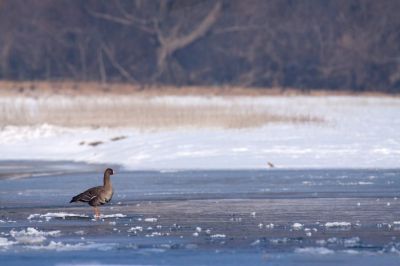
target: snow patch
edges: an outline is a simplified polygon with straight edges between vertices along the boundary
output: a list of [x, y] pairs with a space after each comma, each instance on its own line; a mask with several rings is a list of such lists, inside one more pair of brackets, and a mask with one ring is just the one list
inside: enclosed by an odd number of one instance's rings
[[[304, 116], [321, 117], [326, 123], [294, 123], [290, 122], [272, 123], [257, 127], [237, 130], [212, 128], [176, 129], [163, 129], [152, 131], [142, 131], [136, 128], [69, 128], [50, 125], [20, 126], [5, 126], [0, 131], [0, 146], [3, 160], [11, 159], [66, 160], [81, 161], [92, 163], [122, 164], [127, 170], [150, 169], [210, 169], [210, 165], [217, 169], [268, 169], [267, 161], [272, 160], [281, 168], [396, 168], [399, 162], [400, 146], [398, 135], [400, 128], [400, 122], [398, 114], [400, 110], [400, 99], [387, 97], [354, 97], [344, 96], [314, 97], [303, 96], [289, 97], [282, 96], [270, 97], [261, 97], [234, 97], [235, 104], [265, 107], [267, 111], [272, 110], [274, 114], [288, 116]], [[173, 105], [214, 104], [232, 106], [231, 98], [221, 97], [182, 97], [155, 97], [145, 100], [150, 102], [165, 103]], [[78, 144], [83, 141], [103, 141], [104, 145], [93, 147]], [[22, 103], [28, 110], [37, 105], [39, 100], [33, 99]], [[122, 150], [119, 141], [108, 141], [115, 136], [126, 136]], [[366, 180], [344, 185], [373, 185], [373, 179]], [[57, 102], [70, 103], [71, 99], [60, 97]], [[100, 96], [92, 101], [104, 101]], [[144, 143], [154, 143], [154, 145], [144, 145]], [[3, 97], [0, 101], [10, 100]], [[292, 132], [296, 132], [295, 139]], [[210, 139], [210, 135], [217, 136]]]

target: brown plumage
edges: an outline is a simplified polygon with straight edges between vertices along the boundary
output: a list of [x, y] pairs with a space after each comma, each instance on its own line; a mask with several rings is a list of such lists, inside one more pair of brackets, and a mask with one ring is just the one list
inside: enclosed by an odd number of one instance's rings
[[99, 213], [98, 207], [110, 201], [113, 195], [113, 191], [110, 176], [114, 174], [113, 170], [111, 168], [107, 168], [104, 173], [104, 182], [103, 186], [99, 186], [91, 188], [75, 196], [71, 199], [70, 203], [75, 202], [87, 202], [89, 205], [94, 207], [95, 215], [96, 218], [100, 216], [100, 211]]

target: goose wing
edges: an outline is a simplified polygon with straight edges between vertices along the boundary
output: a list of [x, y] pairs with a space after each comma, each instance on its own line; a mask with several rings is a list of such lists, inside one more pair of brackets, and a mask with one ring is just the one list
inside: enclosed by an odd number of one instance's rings
[[94, 187], [87, 190], [75, 196], [71, 199], [70, 203], [79, 201], [82, 202], [89, 202], [96, 198], [101, 194], [104, 189], [102, 186], [97, 186], [99, 187]]

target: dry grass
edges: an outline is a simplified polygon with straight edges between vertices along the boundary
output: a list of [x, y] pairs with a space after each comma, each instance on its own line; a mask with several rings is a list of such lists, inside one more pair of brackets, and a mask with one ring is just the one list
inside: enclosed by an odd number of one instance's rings
[[293, 88], [269, 88], [265, 89], [244, 87], [220, 86], [187, 86], [183, 87], [165, 86], [142, 86], [133, 84], [121, 83], [117, 83], [101, 84], [97, 82], [49, 81], [28, 81], [24, 82], [8, 81], [3, 81], [0, 81], [0, 95], [22, 95], [36, 97], [44, 95], [68, 95], [72, 96], [93, 95], [123, 95], [132, 94], [144, 96], [181, 95], [202, 95], [206, 96], [210, 95], [235, 96], [258, 96], [262, 95], [273, 96], [296, 96], [300, 95], [317, 96], [323, 96], [342, 95], [346, 96], [350, 95], [375, 96], [384, 96], [395, 97], [400, 94], [387, 94], [379, 92], [354, 92], [347, 90], [334, 91], [323, 89], [306, 92]]
[[256, 127], [271, 123], [318, 123], [323, 122], [322, 118], [299, 115], [287, 115], [275, 114], [263, 106], [254, 105], [250, 102], [242, 103], [238, 101], [231, 102], [223, 97], [222, 103], [205, 100], [200, 104], [183, 102], [188, 98], [177, 98], [179, 102], [164, 101], [150, 96], [125, 95], [93, 96], [72, 96], [57, 96], [36, 97], [18, 96], [6, 96], [0, 97], [0, 126], [11, 125], [36, 125], [45, 123], [62, 126], [73, 127], [132, 127], [140, 129], [154, 129], [188, 127], [229, 128], [243, 128]]
[[[36, 125], [45, 123], [62, 126], [73, 127], [133, 127], [141, 129], [156, 129], [167, 128], [190, 127], [239, 128], [257, 127], [270, 123], [323, 123], [323, 118], [304, 115], [286, 115], [278, 114], [263, 106], [259, 106], [253, 103], [236, 101], [230, 102], [231, 98], [238, 96], [252, 96], [299, 95], [298, 91], [275, 89], [263, 90], [257, 89], [236, 87], [232, 88], [216, 87], [143, 87], [127, 84], [112, 84], [102, 85], [98, 83], [54, 82], [16, 82], [0, 81], [0, 126], [13, 125]], [[210, 101], [200, 105], [194, 104], [181, 104], [184, 100], [180, 98], [178, 104], [160, 101], [154, 101], [155, 98], [165, 96], [183, 96], [192, 95], [200, 96], [206, 99], [211, 96], [216, 96], [225, 100], [223, 104]]]

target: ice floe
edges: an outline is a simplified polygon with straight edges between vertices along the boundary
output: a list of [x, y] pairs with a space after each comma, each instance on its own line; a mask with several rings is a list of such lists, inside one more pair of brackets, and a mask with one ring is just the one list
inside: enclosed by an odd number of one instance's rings
[[214, 238], [216, 239], [219, 238], [224, 238], [227, 236], [224, 234], [214, 234], [209, 237]]
[[295, 251], [297, 253], [307, 254], [314, 255], [330, 255], [336, 253], [332, 250], [324, 247], [306, 247], [302, 248], [296, 248]]
[[272, 223], [268, 223], [270, 224], [266, 224], [265, 227], [267, 229], [273, 229], [275, 225]]
[[73, 251], [92, 250], [94, 249], [104, 251], [110, 250], [116, 247], [118, 245], [115, 243], [107, 243], [103, 244], [95, 243], [82, 243], [72, 244], [53, 241], [50, 241], [47, 245], [43, 245], [27, 246], [27, 248], [37, 250], [45, 250], [66, 251]]
[[156, 218], [145, 218], [144, 221], [147, 222], [156, 222], [159, 220]]
[[162, 236], [168, 236], [169, 234], [168, 232], [164, 233], [158, 232], [153, 232], [149, 234], [144, 235], [147, 237], [151, 237]]
[[303, 228], [303, 224], [299, 223], [295, 222], [297, 223], [292, 224], [292, 226], [291, 227], [295, 230], [299, 230]]
[[141, 232], [143, 231], [143, 227], [139, 226], [134, 226], [136, 227], [132, 227], [126, 231], [128, 232], [132, 232], [134, 233]]
[[339, 180], [338, 184], [344, 186], [349, 186], [364, 185], [372, 185], [375, 183], [373, 182], [366, 181], [350, 182], [340, 182]]
[[283, 238], [275, 238], [269, 239], [269, 242], [272, 244], [276, 244], [274, 245], [280, 244], [284, 244], [288, 242], [290, 240], [286, 237], [281, 237]]
[[353, 238], [348, 238], [343, 240], [343, 244], [346, 248], [350, 248], [357, 247], [360, 245], [360, 238], [358, 237], [351, 237]]
[[108, 218], [123, 218], [128, 216], [120, 213], [116, 213], [118, 214], [107, 214], [105, 215], [101, 214], [99, 218], [101, 219]]
[[327, 222], [326, 224], [325, 222], [325, 227], [330, 228], [346, 228], [351, 227], [351, 223], [349, 222]]
[[0, 248], [6, 248], [10, 246], [15, 244], [17, 242], [11, 241], [10, 241], [6, 238], [0, 237]]
[[17, 231], [13, 229], [10, 231], [10, 235], [19, 243], [26, 244], [36, 244], [44, 242], [46, 240], [46, 236], [52, 236], [52, 237], [61, 235], [59, 230], [44, 232], [46, 231], [41, 231], [31, 227], [26, 228], [28, 229], [24, 229], [20, 231]]
[[83, 214], [79, 214], [63, 212], [57, 212], [55, 213], [37, 214], [31, 214], [26, 218], [29, 220], [37, 218], [44, 218], [47, 220], [49, 220], [53, 218], [59, 218], [64, 219], [67, 217], [87, 218], [89, 218], [89, 216]]

